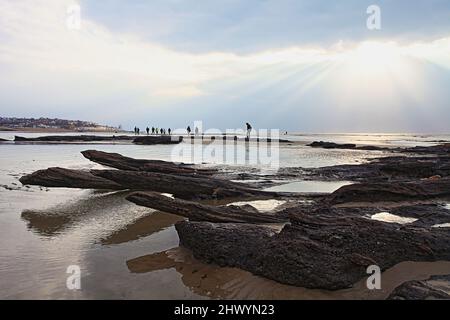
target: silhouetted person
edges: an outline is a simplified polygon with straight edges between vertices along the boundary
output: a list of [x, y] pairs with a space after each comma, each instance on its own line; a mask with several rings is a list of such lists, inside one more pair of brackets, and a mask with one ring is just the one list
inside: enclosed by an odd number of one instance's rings
[[246, 138], [249, 140], [250, 138], [250, 134], [252, 130], [252, 126], [247, 122], [246, 124], [247, 136]]
[[155, 133], [155, 127], [152, 127], [152, 135], [156, 134]]
[[190, 135], [191, 131], [191, 129], [189, 125], [186, 130], [187, 130], [188, 135]]
[[149, 131], [150, 131], [149, 127], [147, 127], [146, 130], [147, 135], [149, 135]]
[[141, 129], [137, 128], [137, 135], [140, 135], [140, 130]]
[[171, 135], [171, 128], [168, 128], [168, 134]]

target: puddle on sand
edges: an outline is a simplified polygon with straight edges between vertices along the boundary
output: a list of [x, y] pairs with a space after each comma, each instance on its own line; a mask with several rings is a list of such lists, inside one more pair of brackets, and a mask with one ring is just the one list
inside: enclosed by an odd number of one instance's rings
[[374, 220], [391, 223], [405, 224], [412, 223], [418, 220], [418, 219], [413, 218], [403, 217], [389, 213], [390, 212], [381, 212], [371, 216], [371, 219]]
[[441, 261], [435, 262], [403, 262], [398, 264], [382, 273], [382, 290], [368, 290], [365, 277], [351, 288], [333, 291], [314, 289], [310, 289], [282, 284], [275, 281], [254, 275], [244, 270], [202, 263], [194, 258], [190, 251], [181, 247], [177, 247], [166, 251], [147, 255], [128, 260], [126, 264], [130, 272], [142, 274], [172, 269], [181, 275], [181, 279], [184, 285], [198, 295], [212, 298], [233, 299], [385, 299], [397, 287], [406, 281], [427, 279], [432, 275], [443, 275], [450, 274], [450, 262]]
[[264, 200], [246, 201], [234, 202], [227, 205], [241, 206], [248, 205], [249, 205], [261, 212], [266, 212], [274, 210], [278, 207], [286, 203], [286, 201], [282, 201], [273, 199], [268, 199], [270, 200]]
[[344, 181], [301, 181], [298, 181], [276, 186], [265, 189], [265, 191], [284, 192], [312, 193], [331, 193], [343, 186], [355, 183], [354, 182]]

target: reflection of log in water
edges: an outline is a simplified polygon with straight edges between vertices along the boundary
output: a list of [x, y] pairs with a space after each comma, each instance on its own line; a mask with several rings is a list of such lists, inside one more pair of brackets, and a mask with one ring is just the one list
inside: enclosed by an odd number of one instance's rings
[[129, 202], [125, 200], [125, 196], [130, 192], [111, 192], [107, 193], [93, 194], [85, 198], [53, 207], [46, 210], [23, 210], [21, 218], [27, 222], [28, 228], [44, 236], [52, 236], [63, 232], [68, 228], [77, 223], [86, 219], [91, 216], [95, 216], [104, 212], [108, 212], [122, 210], [126, 213], [126, 208], [132, 207]]
[[397, 287], [406, 281], [427, 279], [431, 275], [448, 274], [450, 270], [450, 262], [402, 262], [384, 272], [382, 276], [382, 290], [368, 290], [366, 286], [366, 279], [361, 280], [351, 288], [333, 291], [305, 288], [286, 285], [257, 276], [237, 268], [219, 267], [217, 265], [205, 264], [193, 258], [191, 252], [181, 247], [177, 247], [167, 251], [138, 257], [127, 261], [127, 266], [131, 273], [144, 273], [174, 268], [179, 273], [184, 284], [197, 294], [214, 298], [241, 299], [385, 299]]
[[123, 228], [111, 234], [107, 237], [101, 240], [101, 244], [105, 245], [118, 244], [136, 240], [140, 238], [145, 237], [160, 231], [184, 219], [180, 217], [175, 215], [159, 212], [155, 212], [151, 214], [138, 219], [135, 221], [127, 225]]

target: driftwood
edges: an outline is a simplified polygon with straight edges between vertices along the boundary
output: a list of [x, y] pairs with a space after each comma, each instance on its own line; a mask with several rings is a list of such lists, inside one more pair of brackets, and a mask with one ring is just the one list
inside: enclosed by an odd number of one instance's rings
[[126, 157], [117, 153], [111, 153], [93, 150], [87, 150], [81, 152], [85, 158], [102, 165], [122, 170], [131, 170], [163, 173], [176, 174], [200, 174], [207, 175], [216, 173], [218, 170], [210, 169], [199, 169], [195, 168], [191, 165], [180, 163], [176, 163], [158, 160], [137, 159]]
[[90, 171], [74, 170], [56, 167], [52, 167], [44, 170], [39, 170], [28, 175], [23, 176], [18, 180], [25, 185], [34, 185], [50, 187], [82, 188], [83, 189], [110, 189], [115, 190], [126, 189], [122, 185], [107, 179], [95, 175]]
[[437, 179], [417, 180], [406, 182], [363, 183], [347, 185], [340, 188], [331, 194], [327, 199], [333, 204], [340, 204], [348, 202], [366, 202], [389, 201], [396, 201], [419, 200], [429, 199], [450, 196], [450, 178], [439, 178]]
[[264, 214], [259, 212], [254, 208], [250, 206], [236, 206], [232, 205], [224, 206], [214, 206], [202, 204], [195, 202], [186, 201], [168, 198], [157, 193], [144, 192], [130, 194], [126, 199], [136, 204], [152, 208], [158, 210], [182, 216], [187, 218], [191, 221], [227, 222], [234, 223], [276, 223], [285, 222], [288, 220], [271, 214]]
[[37, 171], [31, 174], [23, 176], [18, 180], [25, 185], [36, 185], [48, 187], [64, 187], [71, 188], [104, 189], [125, 190], [123, 189], [152, 191], [164, 193], [170, 193], [177, 197], [184, 199], [201, 199], [235, 197], [265, 197], [276, 196], [277, 193], [263, 191], [249, 188], [243, 184], [211, 177], [178, 175], [126, 170], [92, 170], [88, 171], [65, 169], [56, 167]]
[[450, 300], [450, 295], [446, 292], [439, 287], [439, 285], [435, 285], [436, 282], [438, 284], [444, 282], [448, 283], [450, 280], [450, 275], [445, 275], [443, 276], [432, 276], [430, 279], [421, 281], [409, 281], [403, 284], [398, 287], [389, 295], [388, 300], [420, 300], [441, 299]]
[[332, 180], [346, 180], [371, 182], [380, 181], [398, 181], [416, 179], [423, 179], [438, 175], [442, 177], [450, 176], [450, 156], [417, 156], [413, 157], [397, 156], [390, 157], [386, 157], [374, 159], [367, 163], [352, 165], [339, 165], [308, 169], [304, 169], [305, 175], [309, 179]]
[[292, 219], [292, 225], [286, 225], [278, 235], [268, 228], [257, 225], [201, 222], [180, 222], [175, 225], [180, 238], [180, 244], [192, 250], [195, 257], [207, 263], [215, 263], [221, 266], [237, 267], [282, 283], [310, 288], [339, 289], [348, 287], [367, 275], [366, 268], [370, 265], [378, 265], [383, 271], [402, 261], [433, 261], [450, 259], [450, 232], [443, 230], [408, 227], [356, 217], [336, 217], [317, 214], [307, 215], [298, 213]]

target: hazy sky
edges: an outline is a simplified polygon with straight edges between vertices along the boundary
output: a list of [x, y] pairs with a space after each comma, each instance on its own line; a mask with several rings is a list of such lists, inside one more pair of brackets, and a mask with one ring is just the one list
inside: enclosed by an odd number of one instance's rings
[[[51, 117], [90, 120], [110, 125], [184, 127], [196, 120], [203, 120], [205, 128], [238, 128], [248, 121], [256, 128], [274, 128], [307, 132], [450, 132], [450, 0], [393, 0], [387, 1], [343, 0], [339, 1], [319, 0], [221, 0], [101, 0], [0, 0], [0, 116]], [[369, 30], [366, 25], [368, 5], [377, 4], [381, 10], [381, 30]], [[73, 11], [67, 10], [74, 5], [81, 7], [80, 28], [73, 28]]]

